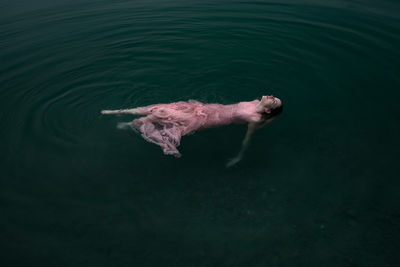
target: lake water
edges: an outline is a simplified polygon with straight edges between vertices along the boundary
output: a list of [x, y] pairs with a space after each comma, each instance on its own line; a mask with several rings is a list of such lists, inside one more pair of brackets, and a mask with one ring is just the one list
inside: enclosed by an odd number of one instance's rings
[[[400, 43], [400, 4], [396, 1], [304, 1], [236, 1], [215, 0], [191, 1], [65, 1], [20, 1], [0, 1], [0, 138], [0, 257], [2, 266], [398, 266], [400, 243], [399, 151]], [[233, 168], [225, 169], [225, 162], [238, 152], [247, 127], [234, 125], [210, 130], [183, 137], [180, 148], [183, 158], [164, 157], [160, 148], [145, 141], [136, 133], [116, 129], [117, 122], [131, 120], [130, 116], [113, 117], [100, 115], [100, 110], [125, 108], [194, 99], [204, 102], [226, 104], [251, 100], [271, 93], [284, 101], [284, 113], [271, 124], [256, 133], [243, 161]]]

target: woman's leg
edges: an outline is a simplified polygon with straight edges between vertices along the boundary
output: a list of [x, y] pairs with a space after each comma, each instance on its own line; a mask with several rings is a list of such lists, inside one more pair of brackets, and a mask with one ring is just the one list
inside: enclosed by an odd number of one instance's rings
[[131, 123], [133, 122], [119, 122], [117, 125], [117, 129], [124, 130], [131, 128]]
[[149, 107], [137, 107], [139, 108], [128, 109], [110, 110], [103, 110], [102, 109], [101, 114], [124, 114], [141, 115], [146, 115], [150, 114]]

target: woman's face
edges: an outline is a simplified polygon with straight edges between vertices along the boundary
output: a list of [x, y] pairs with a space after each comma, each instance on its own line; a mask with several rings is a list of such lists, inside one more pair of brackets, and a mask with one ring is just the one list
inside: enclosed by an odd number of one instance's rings
[[272, 110], [281, 106], [282, 106], [282, 101], [278, 98], [271, 96], [263, 96], [261, 100], [262, 105], [264, 106], [265, 110], [266, 113], [270, 113]]

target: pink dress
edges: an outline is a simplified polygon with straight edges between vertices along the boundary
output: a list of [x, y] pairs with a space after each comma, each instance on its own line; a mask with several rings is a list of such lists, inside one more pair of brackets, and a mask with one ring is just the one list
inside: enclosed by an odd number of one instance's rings
[[251, 117], [257, 117], [259, 114], [255, 112], [255, 105], [260, 102], [257, 100], [250, 102], [241, 102], [237, 104], [228, 105], [216, 104], [206, 104], [193, 100], [186, 102], [179, 102], [168, 104], [158, 104], [145, 107], [147, 110], [147, 116], [133, 120], [130, 127], [135, 131], [141, 134], [144, 139], [160, 146], [166, 155], [172, 155], [179, 158], [181, 155], [177, 149], [180, 144], [181, 137], [185, 135], [191, 134], [198, 130], [236, 123], [240, 124], [247, 123]]

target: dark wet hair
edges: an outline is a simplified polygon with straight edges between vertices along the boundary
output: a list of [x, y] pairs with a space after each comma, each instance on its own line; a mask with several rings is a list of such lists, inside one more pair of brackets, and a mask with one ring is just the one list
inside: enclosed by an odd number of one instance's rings
[[263, 114], [264, 119], [270, 119], [278, 116], [282, 113], [283, 109], [283, 104], [277, 108], [273, 109], [270, 113], [264, 113], [264, 116]]

